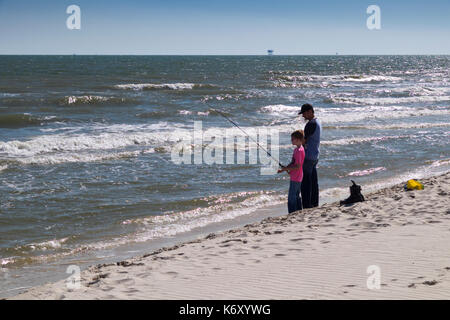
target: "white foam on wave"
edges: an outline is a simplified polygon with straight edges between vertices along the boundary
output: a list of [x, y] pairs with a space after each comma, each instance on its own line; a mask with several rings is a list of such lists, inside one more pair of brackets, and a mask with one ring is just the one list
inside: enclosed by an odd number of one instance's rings
[[[115, 245], [122, 242], [128, 243], [131, 242], [143, 242], [157, 238], [174, 236], [178, 234], [190, 231], [196, 228], [204, 227], [211, 224], [234, 219], [240, 216], [247, 215], [264, 207], [280, 204], [285, 201], [285, 196], [267, 192], [243, 192], [223, 195], [214, 203], [219, 203], [206, 207], [182, 212], [170, 213], [158, 216], [153, 216], [124, 221], [123, 224], [136, 224], [142, 227], [140, 231], [126, 238], [115, 239], [112, 243]], [[230, 200], [241, 196], [250, 196], [241, 202], [230, 203]], [[105, 243], [99, 246], [104, 247]]]
[[[355, 107], [327, 108], [315, 108], [317, 116], [321, 121], [323, 123], [343, 123], [359, 121], [369, 119], [386, 119], [386, 113], [389, 113], [389, 118], [409, 118], [413, 116], [425, 116], [446, 115], [450, 115], [450, 108], [446, 107], [424, 107], [420, 108], [416, 107], [396, 106], [375, 106]], [[260, 109], [260, 112], [270, 114], [275, 116], [296, 117], [301, 108], [300, 106], [291, 106], [280, 104], [278, 105], [271, 105], [265, 106]]]
[[115, 85], [114, 87], [119, 89], [130, 90], [136, 90], [155, 89], [159, 89], [180, 90], [191, 90], [195, 88], [196, 87], [210, 87], [211, 85], [202, 84], [186, 83], [166, 83], [162, 84], [146, 83], [133, 83], [129, 84], [123, 84]]
[[13, 257], [6, 257], [8, 258], [4, 258], [0, 260], [0, 265], [1, 267], [5, 267], [6, 266], [14, 263], [15, 262], [15, 258]]
[[386, 136], [364, 137], [354, 137], [346, 138], [331, 140], [326, 140], [321, 142], [321, 145], [348, 145], [362, 143], [378, 142], [383, 141], [395, 139], [411, 138], [413, 136], [409, 135], [396, 135], [394, 136]]
[[63, 243], [64, 243], [70, 238], [64, 238], [60, 239], [57, 239], [45, 241], [38, 243], [33, 243], [25, 246], [24, 249], [31, 249], [32, 251], [37, 250], [42, 250], [57, 249], [62, 247]]
[[344, 81], [351, 82], [396, 82], [404, 80], [400, 77], [388, 76], [374, 75], [370, 75], [368, 76], [346, 76], [344, 77]]
[[265, 93], [266, 95], [268, 93], [256, 92], [251, 92], [249, 93], [238, 93], [234, 94], [226, 93], [213, 96], [214, 95], [209, 95], [203, 96], [205, 97], [200, 100], [204, 103], [215, 100], [217, 101], [221, 101], [232, 100], [236, 101], [248, 99], [265, 97]]
[[437, 167], [445, 165], [444, 166], [450, 165], [450, 159], [439, 159], [441, 160], [430, 161], [426, 163], [429, 163], [431, 167]]
[[0, 93], [0, 96], [5, 97], [14, 97], [21, 96], [21, 94], [15, 93]]
[[294, 114], [298, 113], [301, 109], [300, 107], [296, 106], [291, 106], [280, 104], [276, 104], [278, 105], [271, 105], [265, 106], [260, 109], [261, 112], [275, 114]]
[[5, 142], [0, 142], [0, 152], [4, 152], [10, 157], [24, 157], [41, 156], [45, 154], [50, 154], [61, 153], [70, 151], [75, 152], [93, 150], [102, 150], [117, 149], [137, 145], [146, 145], [159, 142], [160, 143], [169, 141], [172, 139], [182, 139], [184, 131], [177, 132], [177, 124], [170, 125], [166, 122], [159, 122], [161, 123], [150, 125], [114, 125], [94, 126], [91, 133], [75, 134], [68, 134], [64, 133], [38, 136], [29, 140], [23, 141], [16, 140]]
[[[25, 164], [37, 163], [52, 164], [66, 162], [87, 162], [137, 156], [141, 151], [120, 150], [129, 147], [144, 147], [151, 146], [153, 150], [169, 147], [184, 140], [189, 135], [193, 135], [193, 125], [189, 126], [179, 123], [160, 122], [152, 125], [99, 125], [91, 127], [89, 133], [67, 133], [47, 134], [35, 137], [29, 140], [22, 141], [16, 140], [4, 142], [0, 142], [0, 152], [5, 153], [8, 159]], [[226, 135], [230, 134], [237, 138], [246, 135], [236, 127], [214, 127], [202, 129], [213, 136], [222, 138], [226, 141]], [[242, 127], [256, 139], [258, 132], [266, 133], [273, 127], [260, 126], [258, 127]], [[293, 132], [293, 125], [280, 125], [275, 128], [282, 132]]]
[[[179, 114], [184, 115], [191, 115], [195, 112], [187, 110], [186, 110], [182, 110], [178, 111]], [[202, 112], [199, 111], [195, 113], [198, 115], [203, 116], [207, 116], [211, 113], [209, 111], [203, 112]]]
[[277, 80], [293, 82], [370, 82], [398, 82], [404, 80], [400, 77], [380, 75], [283, 75], [275, 77]]
[[[189, 134], [193, 135], [193, 125], [178, 123], [159, 122], [154, 124], [114, 125], [94, 125], [88, 128], [89, 132], [81, 133], [72, 127], [69, 132], [64, 132], [45, 134], [23, 141], [16, 140], [0, 142], [0, 153], [6, 154], [6, 160], [14, 161], [25, 164], [52, 164], [66, 162], [88, 162], [139, 156], [142, 148], [151, 146], [152, 150], [163, 148], [166, 152], [174, 144], [184, 140]], [[375, 124], [353, 124], [354, 121], [375, 118], [384, 118], [385, 114], [377, 107], [373, 107], [377, 112], [367, 112], [367, 108], [360, 108], [366, 112], [346, 111], [337, 108], [327, 109], [319, 109], [319, 116], [325, 128], [347, 129], [371, 129], [375, 130], [443, 127], [450, 126], [450, 122], [428, 123], [411, 123]], [[299, 128], [301, 124], [293, 116], [292, 121], [286, 121], [278, 125], [248, 127], [242, 126], [242, 129], [256, 139], [258, 133], [269, 133], [268, 129], [277, 130], [279, 134], [289, 133]], [[245, 136], [240, 129], [230, 126], [224, 127], [202, 128], [208, 131], [211, 136], [223, 138], [227, 142], [226, 135], [230, 134], [235, 137]], [[424, 109], [419, 112], [413, 108], [406, 110], [400, 108], [390, 110], [390, 118], [404, 117], [413, 110], [415, 115], [440, 113], [448, 115], [450, 110], [442, 109]], [[280, 110], [295, 114], [299, 108], [291, 106], [273, 105], [263, 110], [267, 111]], [[357, 140], [345, 140], [324, 141], [324, 144], [332, 145], [357, 143]], [[374, 137], [369, 139], [363, 137], [361, 142], [387, 138]], [[237, 149], [248, 149], [247, 145], [237, 145]]]
[[351, 125], [353, 124], [345, 125], [329, 125], [325, 127], [328, 129], [358, 129], [381, 130], [388, 130], [403, 129], [401, 130], [408, 129], [422, 129], [442, 127], [450, 127], [450, 122], [439, 122], [437, 123], [401, 123], [382, 125], [384, 124], [364, 125]]
[[394, 87], [387, 89], [385, 88], [373, 90], [377, 94], [387, 95], [398, 94], [402, 94], [410, 96], [443, 96], [447, 95], [450, 91], [449, 87], [442, 87], [420, 86], [410, 86], [406, 87]]
[[7, 169], [9, 167], [6, 165], [2, 165], [4, 166], [0, 166], [0, 172], [1, 172]]
[[404, 97], [391, 98], [393, 97], [364, 98], [350, 97], [341, 97], [337, 96], [329, 98], [325, 100], [336, 104], [341, 103], [346, 104], [369, 105], [396, 105], [409, 103], [432, 102], [439, 102], [450, 101], [450, 96], [434, 96], [428, 95], [426, 96]]
[[354, 171], [349, 173], [348, 176], [364, 176], [372, 174], [376, 172], [383, 171], [387, 169], [384, 167], [377, 167], [375, 168], [370, 168], [370, 169]]
[[67, 105], [80, 104], [87, 104], [105, 102], [111, 99], [111, 98], [106, 97], [102, 96], [84, 95], [86, 96], [68, 96], [64, 98], [64, 103], [69, 104]]
[[275, 87], [282, 88], [325, 88], [336, 87], [337, 85], [325, 81], [321, 82], [302, 82], [292, 81], [294, 82], [278, 80], [274, 84]]

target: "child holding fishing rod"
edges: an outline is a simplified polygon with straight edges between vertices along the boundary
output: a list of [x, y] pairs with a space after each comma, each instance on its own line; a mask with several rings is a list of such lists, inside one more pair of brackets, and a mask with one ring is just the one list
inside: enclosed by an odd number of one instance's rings
[[291, 134], [291, 141], [293, 145], [297, 146], [294, 151], [291, 163], [287, 166], [284, 166], [256, 141], [251, 138], [242, 128], [231, 119], [221, 112], [213, 108], [211, 110], [222, 116], [230, 122], [256, 143], [258, 147], [264, 151], [279, 164], [280, 168], [279, 173], [286, 171], [290, 176], [290, 185], [288, 197], [288, 209], [289, 213], [302, 210], [302, 201], [300, 193], [301, 191], [301, 185], [303, 178], [303, 165], [305, 158], [305, 151], [303, 147], [305, 143], [304, 134], [303, 130], [297, 130]]
[[291, 140], [292, 144], [296, 146], [293, 152], [292, 160], [290, 164], [278, 170], [278, 174], [285, 171], [289, 173], [290, 177], [290, 184], [288, 196], [288, 211], [289, 213], [297, 211], [302, 209], [302, 201], [300, 193], [301, 191], [301, 185], [303, 177], [303, 165], [305, 157], [305, 151], [303, 147], [305, 142], [304, 137], [304, 132], [301, 130], [297, 130], [291, 134]]

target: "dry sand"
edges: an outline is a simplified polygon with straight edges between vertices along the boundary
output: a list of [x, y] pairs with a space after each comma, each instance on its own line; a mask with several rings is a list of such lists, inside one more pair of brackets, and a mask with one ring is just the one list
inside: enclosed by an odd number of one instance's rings
[[[69, 290], [63, 281], [34, 288], [12, 299], [422, 299], [450, 299], [450, 172], [441, 176], [423, 180], [426, 190], [405, 192], [401, 185], [385, 189], [366, 196], [366, 202], [340, 208], [336, 203], [280, 217], [266, 219], [261, 222], [179, 245], [115, 264], [94, 266], [81, 273], [81, 289]], [[380, 271], [380, 289], [368, 289], [367, 281], [375, 276], [366, 272], [370, 265]]]

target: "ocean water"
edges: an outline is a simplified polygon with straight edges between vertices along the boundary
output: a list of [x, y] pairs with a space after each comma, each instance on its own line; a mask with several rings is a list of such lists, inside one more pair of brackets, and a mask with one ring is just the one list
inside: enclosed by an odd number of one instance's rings
[[[280, 141], [269, 145], [278, 149], [281, 163], [289, 162], [292, 152], [290, 133], [306, 124], [297, 114], [302, 104], [308, 102], [314, 105], [323, 126], [319, 175], [322, 202], [346, 198], [350, 179], [357, 181], [366, 192], [414, 178], [422, 178], [450, 170], [450, 56], [22, 56], [0, 56], [0, 297], [10, 295], [31, 284], [38, 284], [58, 273], [61, 279], [68, 264], [84, 265], [116, 260], [122, 255], [137, 255], [168, 240], [175, 242], [218, 223], [223, 227], [249, 216], [257, 220], [259, 210], [276, 205], [284, 206], [287, 197], [288, 175], [261, 175], [262, 163], [228, 164], [174, 164], [171, 150], [194, 129], [194, 121], [201, 121], [204, 130], [212, 129], [218, 137], [227, 130], [237, 136], [243, 133], [210, 108], [220, 110], [250, 133], [255, 128], [277, 130]], [[236, 150], [249, 154], [255, 146], [237, 143]]]

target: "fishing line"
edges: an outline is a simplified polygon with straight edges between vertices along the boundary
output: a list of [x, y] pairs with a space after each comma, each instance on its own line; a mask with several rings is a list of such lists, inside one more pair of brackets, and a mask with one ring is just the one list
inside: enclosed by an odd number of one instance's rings
[[220, 115], [230, 122], [235, 126], [254, 142], [258, 147], [264, 151], [274, 160], [278, 163], [280, 167], [284, 167], [280, 162], [271, 155], [271, 153], [264, 148], [256, 141], [246, 132], [237, 124], [235, 122], [220, 111], [217, 110], [213, 108], [209, 108]]

